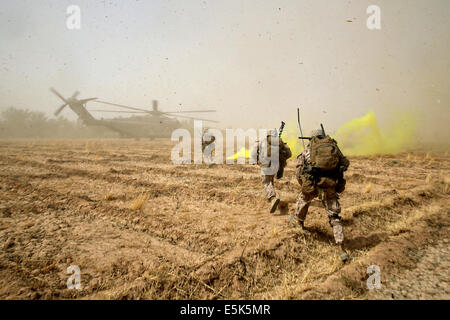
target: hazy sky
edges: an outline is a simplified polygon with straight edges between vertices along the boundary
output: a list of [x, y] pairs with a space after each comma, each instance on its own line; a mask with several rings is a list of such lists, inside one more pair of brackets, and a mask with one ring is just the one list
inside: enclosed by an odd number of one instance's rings
[[[280, 121], [296, 118], [296, 107], [301, 106], [306, 128], [322, 122], [331, 129], [353, 117], [362, 115], [370, 108], [386, 119], [394, 110], [407, 109], [420, 110], [425, 123], [447, 126], [449, 118], [450, 89], [450, 1], [392, 1], [318, 1], [233, 0], [187, 1], [163, 0], [133, 1], [47, 1], [1, 0], [0, 8], [0, 109], [12, 106], [43, 111], [50, 116], [62, 102], [47, 90], [52, 85], [67, 97], [79, 89], [81, 98], [96, 97], [113, 102], [137, 106], [151, 106], [151, 99], [158, 99], [162, 110], [201, 108], [215, 108], [220, 112], [208, 116], [222, 121], [220, 126], [251, 127], [278, 127]], [[81, 10], [81, 30], [69, 30], [66, 26], [66, 7], [77, 4]], [[381, 8], [381, 30], [368, 30], [366, 8], [373, 3]], [[63, 116], [75, 118], [70, 109], [64, 109]]]

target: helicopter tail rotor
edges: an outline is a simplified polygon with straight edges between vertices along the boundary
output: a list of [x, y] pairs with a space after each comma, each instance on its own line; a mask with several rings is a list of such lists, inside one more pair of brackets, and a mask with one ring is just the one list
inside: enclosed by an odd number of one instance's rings
[[53, 93], [57, 96], [67, 104], [68, 102], [60, 93], [53, 88], [51, 86], [50, 91]]
[[59, 107], [54, 114], [56, 116], [58, 116], [60, 112], [64, 109], [64, 107], [68, 105], [68, 101], [57, 91], [53, 88], [50, 88], [50, 91], [53, 93], [62, 100], [63, 100], [64, 104]]
[[52, 87], [51, 86], [50, 91], [58, 97], [65, 103], [59, 107], [53, 115], [58, 116], [64, 108], [68, 105], [72, 105], [76, 104], [76, 105], [80, 104], [83, 105], [92, 100], [96, 100], [98, 98], [91, 98], [78, 100], [77, 97], [78, 96], [80, 92], [79, 91], [75, 91], [72, 96], [68, 99], [64, 98], [61, 94]]
[[56, 116], [58, 116], [60, 112], [64, 109], [65, 106], [67, 106], [67, 104], [64, 104], [60, 106], [54, 114]]

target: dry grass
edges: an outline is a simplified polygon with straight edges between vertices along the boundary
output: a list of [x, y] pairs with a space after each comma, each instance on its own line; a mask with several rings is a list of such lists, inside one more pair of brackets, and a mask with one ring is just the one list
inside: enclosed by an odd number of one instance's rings
[[368, 183], [365, 188], [364, 191], [364, 193], [370, 193], [372, 189], [372, 183]]
[[438, 182], [441, 187], [442, 192], [446, 194], [448, 194], [450, 190], [450, 177], [448, 176], [443, 176], [445, 177], [440, 176]]
[[130, 206], [130, 209], [134, 211], [138, 211], [143, 209], [148, 199], [148, 195], [149, 194], [141, 193], [134, 199], [133, 200]]
[[[170, 161], [171, 141], [100, 140], [96, 141], [66, 141], [0, 144], [2, 171], [0, 199], [2, 203], [0, 212], [4, 217], [0, 231], [0, 240], [11, 245], [0, 253], [0, 279], [8, 280], [8, 288], [0, 288], [0, 298], [26, 298], [37, 291], [43, 298], [182, 299], [298, 299], [317, 292], [317, 288], [349, 268], [365, 270], [365, 259], [377, 259], [375, 253], [390, 240], [412, 230], [420, 221], [444, 213], [448, 205], [450, 159], [445, 155], [433, 153], [433, 158], [422, 153], [364, 157], [351, 157], [351, 166], [346, 174], [347, 186], [340, 199], [351, 260], [346, 266], [340, 261], [326, 213], [321, 206], [312, 205], [305, 222], [308, 230], [302, 232], [296, 223], [289, 224], [289, 216], [293, 214], [300, 187], [294, 179], [295, 161], [289, 162], [283, 179], [274, 181], [283, 203], [275, 214], [268, 214], [268, 204], [264, 197], [258, 168], [250, 165], [218, 165], [211, 167], [204, 165], [173, 165]], [[360, 276], [346, 275], [340, 283], [326, 288], [333, 298], [363, 298]], [[65, 289], [61, 276], [67, 268], [67, 260], [82, 267], [85, 290], [74, 292]], [[48, 265], [55, 269], [35, 278], [31, 273], [35, 270], [47, 270]], [[16, 156], [20, 154], [27, 154], [18, 166]], [[20, 258], [20, 274], [16, 263], [10, 256]], [[42, 234], [52, 234], [35, 242], [35, 237]], [[93, 157], [89, 149], [102, 151]], [[30, 278], [20, 277], [22, 273], [31, 274]], [[430, 167], [423, 165], [432, 160]]]
[[117, 198], [117, 196], [115, 194], [111, 193], [107, 193], [104, 197], [105, 200], [109, 201], [116, 200]]
[[274, 273], [272, 277], [280, 280], [280, 284], [275, 287], [263, 293], [262, 299], [294, 299], [306, 290], [310, 289], [316, 281], [326, 278], [344, 265], [342, 263], [338, 257], [336, 248], [327, 244], [319, 243], [313, 243], [303, 248], [306, 252], [302, 255], [307, 257], [305, 260], [300, 262], [296, 259], [286, 259], [282, 262], [283, 266], [283, 271], [279, 274]]
[[427, 216], [435, 214], [445, 209], [439, 205], [434, 205], [424, 208], [414, 209], [408, 214], [402, 215], [399, 220], [387, 226], [387, 230], [388, 230], [394, 234], [397, 234], [409, 231], [411, 227], [413, 227], [416, 223], [418, 221], [422, 219]]

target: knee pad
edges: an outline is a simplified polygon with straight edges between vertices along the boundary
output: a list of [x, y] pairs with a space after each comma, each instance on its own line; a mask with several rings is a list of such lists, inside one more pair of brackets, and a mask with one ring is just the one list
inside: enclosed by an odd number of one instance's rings
[[339, 223], [334, 225], [333, 226], [333, 233], [335, 240], [336, 244], [342, 244], [344, 240], [344, 236], [343, 229], [342, 225]]

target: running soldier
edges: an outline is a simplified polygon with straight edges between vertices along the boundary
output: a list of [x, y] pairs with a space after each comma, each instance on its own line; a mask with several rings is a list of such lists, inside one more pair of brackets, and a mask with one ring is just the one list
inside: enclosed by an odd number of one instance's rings
[[277, 134], [277, 130], [270, 130], [268, 133], [266, 138], [260, 142], [257, 140], [255, 146], [252, 150], [251, 159], [251, 163], [255, 164], [259, 163], [261, 168], [261, 177], [267, 199], [270, 204], [269, 212], [273, 214], [276, 210], [281, 199], [278, 197], [274, 188], [274, 177], [281, 179], [283, 175], [284, 167], [286, 166], [287, 162], [286, 162], [292, 155], [291, 151], [287, 144], [283, 142], [281, 138]]
[[342, 173], [349, 167], [350, 162], [342, 153], [338, 147], [336, 141], [329, 136], [324, 134], [322, 130], [314, 130], [311, 134], [311, 140], [307, 147], [298, 157], [296, 168], [296, 177], [301, 187], [301, 193], [296, 204], [295, 214], [301, 227], [304, 228], [304, 222], [310, 205], [315, 196], [320, 199], [328, 215], [330, 226], [332, 227], [335, 241], [341, 248], [340, 256], [343, 261], [347, 261], [349, 257], [344, 248], [344, 236], [343, 232], [342, 219], [339, 215], [341, 211], [338, 194], [343, 192], [345, 188], [345, 180]]
[[215, 148], [215, 136], [211, 134], [211, 133], [208, 128], [203, 131], [202, 140], [202, 152], [204, 155], [205, 163], [209, 165], [213, 164], [213, 157], [212, 155]]

